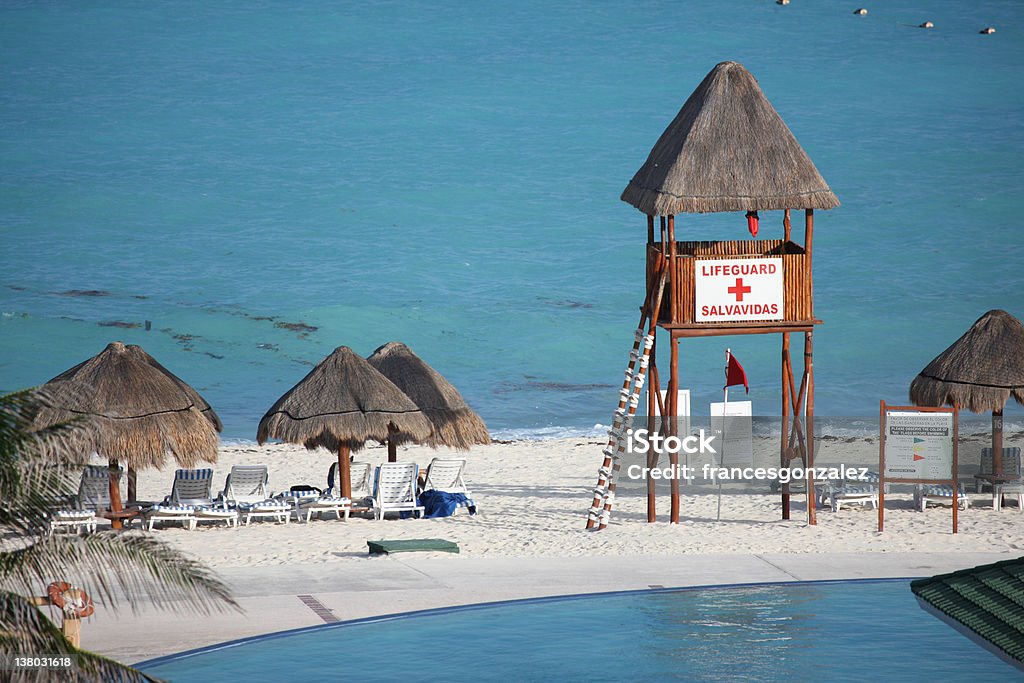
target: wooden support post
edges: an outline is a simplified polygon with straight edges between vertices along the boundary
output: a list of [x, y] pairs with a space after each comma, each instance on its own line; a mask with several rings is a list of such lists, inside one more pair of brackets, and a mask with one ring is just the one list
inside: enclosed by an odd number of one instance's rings
[[[668, 395], [667, 406], [668, 433], [677, 437], [678, 413], [678, 339], [674, 335], [670, 335], [670, 377], [667, 391]], [[680, 483], [678, 477], [674, 476], [671, 480], [671, 503], [670, 522], [676, 525], [679, 521], [680, 509]], [[678, 469], [679, 455], [677, 451], [670, 453], [670, 462], [674, 474]]]
[[[677, 310], [680, 305], [678, 294], [678, 285], [677, 281], [678, 271], [676, 260], [677, 248], [675, 233], [675, 219], [674, 215], [667, 216], [668, 260], [668, 264], [669, 284], [668, 288], [669, 296], [666, 298], [668, 302], [668, 317], [671, 322], [678, 322]], [[672, 348], [675, 348], [676, 341], [673, 337]]]
[[[783, 333], [782, 346], [782, 406], [780, 460], [780, 467], [785, 468], [789, 466], [788, 449], [790, 394], [789, 394], [791, 374], [789, 349], [790, 341], [789, 333]], [[782, 520], [790, 520], [790, 487], [788, 481], [781, 485]]]
[[392, 425], [389, 424], [388, 429], [389, 437], [387, 441], [388, 457], [388, 462], [393, 463], [397, 462], [397, 445], [393, 436], [398, 432]]
[[[805, 421], [807, 452], [805, 465], [809, 472], [813, 470], [815, 462], [814, 451], [814, 389], [813, 366], [813, 332], [805, 332], [805, 348], [804, 352], [805, 372], [807, 385]], [[808, 524], [816, 526], [816, 503], [813, 476], [808, 476], [806, 485], [807, 495]]]
[[813, 270], [812, 247], [814, 223], [814, 209], [807, 209], [805, 212], [805, 246], [804, 244], [806, 263], [806, 285], [808, 290], [807, 297], [808, 305], [812, 308], [809, 312], [809, 316], [812, 320], [814, 316], [813, 307]]
[[[648, 413], [647, 425], [648, 435], [653, 434], [656, 427], [656, 420], [655, 416], [660, 395], [660, 384], [657, 380], [656, 361], [656, 348], [657, 334], [655, 334], [655, 344], [652, 348], [650, 355], [647, 387], [648, 393], [647, 409]], [[646, 483], [647, 493], [647, 523], [653, 523], [657, 521], [656, 504], [656, 480], [648, 475]], [[659, 454], [652, 447], [647, 458], [647, 468], [657, 467]], [[653, 231], [653, 217], [648, 215], [649, 223], [649, 231]], [[664, 411], [659, 414], [664, 415]]]
[[[813, 423], [814, 407], [813, 346], [813, 332], [807, 331], [805, 335], [805, 374], [807, 385], [805, 421], [807, 452], [806, 468], [813, 468], [815, 460], [814, 453], [814, 427]], [[813, 319], [813, 260], [812, 256], [814, 220], [814, 209], [805, 209], [805, 244], [806, 272], [808, 295], [807, 303], [811, 306], [810, 315]], [[807, 491], [808, 523], [816, 526], [816, 501], [814, 493], [813, 476], [808, 478]]]
[[647, 242], [649, 246], [654, 243], [654, 215], [647, 215]]
[[137, 471], [133, 468], [129, 466], [127, 470], [127, 501], [128, 505], [134, 505], [137, 501]]
[[343, 444], [339, 446], [338, 457], [338, 464], [339, 488], [341, 497], [351, 498], [351, 481], [350, 458], [350, 448], [348, 444]]
[[[111, 513], [118, 513], [123, 510], [123, 506], [120, 493], [119, 480], [119, 461], [113, 458], [108, 460], [109, 472], [109, 490], [111, 505]], [[111, 521], [112, 529], [119, 530], [123, 528], [123, 521], [118, 517], [114, 517]]]
[[1003, 410], [992, 411], [992, 443], [993, 471], [995, 475], [1000, 476], [1003, 474]]
[[784, 219], [783, 223], [784, 229], [784, 243], [791, 240], [791, 229], [790, 210], [786, 209], [784, 212]]
[[81, 626], [82, 620], [77, 618], [69, 617], [65, 617], [62, 622], [61, 628], [62, 632], [65, 637], [74, 648], [81, 648]]

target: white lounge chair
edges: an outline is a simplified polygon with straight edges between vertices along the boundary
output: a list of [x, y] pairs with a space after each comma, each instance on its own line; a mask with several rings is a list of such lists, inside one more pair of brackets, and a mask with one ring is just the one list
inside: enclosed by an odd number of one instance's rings
[[[354, 461], [350, 465], [350, 496], [353, 506], [370, 507], [372, 498], [371, 477], [373, 470], [371, 463]], [[336, 461], [329, 469], [327, 480], [328, 490], [333, 491], [340, 494], [340, 489], [336, 489], [336, 477], [338, 466]]]
[[[983, 448], [981, 453], [980, 468], [979, 474], [975, 476], [976, 493], [982, 493], [983, 487], [992, 484], [983, 477], [994, 474], [993, 450], [989, 448]], [[1022, 449], [1018, 447], [1004, 447], [1003, 452], [1003, 474], [1022, 476], [1022, 464], [1021, 459]]]
[[[937, 505], [944, 504], [952, 505], [953, 495], [953, 487], [949, 485], [932, 485], [916, 484], [914, 496], [915, 506], [919, 511], [925, 511], [929, 503]], [[970, 502], [963, 484], [959, 483], [957, 490], [958, 507], [963, 510], [970, 508]]]
[[466, 459], [456, 459], [434, 458], [428, 466], [425, 477], [424, 490], [435, 490], [450, 493], [459, 493], [465, 495], [466, 500], [460, 503], [460, 507], [467, 508], [471, 513], [475, 513], [476, 505], [468, 488], [464, 477], [466, 465]]
[[857, 503], [863, 505], [869, 505], [876, 510], [878, 506], [878, 483], [880, 479], [878, 473], [868, 472], [865, 479], [845, 480], [838, 484], [830, 486], [824, 496], [830, 503], [833, 512], [840, 512], [842, 505]]
[[[95, 532], [98, 521], [97, 513], [111, 510], [110, 487], [110, 468], [106, 466], [87, 465], [83, 470], [78, 491], [72, 507], [55, 511], [49, 519], [48, 532], [52, 534], [59, 529], [71, 529], [77, 533], [84, 528], [88, 532]], [[117, 473], [118, 480], [124, 471], [119, 467]]]
[[304, 517], [305, 522], [310, 522], [314, 513], [322, 519], [324, 514], [333, 512], [339, 520], [343, 518], [347, 520], [351, 511], [351, 498], [341, 497], [335, 489], [329, 488], [321, 493], [318, 489], [310, 487], [292, 487], [291, 491], [282, 495], [294, 501], [296, 518], [300, 520]]
[[226, 478], [224, 488], [218, 499], [224, 506], [236, 506], [240, 504], [252, 504], [265, 501], [270, 497], [267, 490], [268, 474], [268, 469], [266, 465], [234, 465]]
[[213, 469], [179, 469], [175, 471], [171, 493], [163, 502], [148, 509], [144, 514], [148, 530], [152, 530], [156, 522], [181, 521], [189, 530], [193, 530], [199, 521], [224, 521], [229, 527], [237, 525], [237, 512], [215, 504], [211, 495], [213, 476]]
[[1024, 511], [1024, 479], [1014, 481], [997, 483], [993, 485], [993, 508], [997, 511], [1001, 510], [1003, 504], [1002, 497], [1016, 497], [1018, 509], [1020, 511]]
[[418, 466], [414, 463], [385, 463], [378, 466], [375, 479], [372, 498], [373, 509], [377, 519], [382, 520], [387, 512], [410, 512], [415, 516], [422, 516], [424, 508], [418, 504], [416, 491], [418, 476]]

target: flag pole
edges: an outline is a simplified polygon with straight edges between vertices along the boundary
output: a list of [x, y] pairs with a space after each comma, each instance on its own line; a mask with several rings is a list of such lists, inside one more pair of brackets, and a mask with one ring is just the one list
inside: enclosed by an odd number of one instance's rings
[[[727, 410], [729, 383], [728, 373], [731, 356], [731, 349], [727, 348], [726, 353], [725, 380], [723, 410], [722, 433], [722, 444], [721, 448], [722, 452], [720, 459], [720, 466], [724, 468], [724, 457], [726, 438], [726, 425], [728, 417], [728, 408]], [[716, 521], [721, 521], [721, 515], [722, 481], [720, 476], [718, 482], [717, 513]]]

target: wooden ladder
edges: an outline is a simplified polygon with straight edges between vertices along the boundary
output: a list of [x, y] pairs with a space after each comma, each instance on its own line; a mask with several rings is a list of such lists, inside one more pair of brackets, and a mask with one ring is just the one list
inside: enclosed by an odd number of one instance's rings
[[667, 266], [663, 265], [656, 279], [656, 284], [647, 293], [634, 341], [621, 390], [619, 404], [614, 414], [612, 428], [608, 431], [609, 441], [603, 451], [604, 459], [599, 471], [597, 484], [593, 491], [593, 502], [588, 514], [586, 528], [600, 530], [607, 527], [615, 497], [616, 481], [621, 465], [620, 458], [626, 450], [626, 432], [630, 429], [639, 404], [640, 394], [645, 383], [667, 276]]

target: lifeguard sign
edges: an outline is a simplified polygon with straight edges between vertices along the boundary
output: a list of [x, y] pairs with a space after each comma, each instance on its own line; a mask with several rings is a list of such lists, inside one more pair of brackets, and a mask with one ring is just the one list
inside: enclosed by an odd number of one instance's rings
[[952, 408], [906, 407], [892, 406], [880, 401], [880, 425], [878, 531], [884, 531], [884, 495], [886, 481], [920, 484], [944, 484], [951, 486], [953, 534], [958, 532], [958, 412]]
[[698, 260], [695, 265], [695, 322], [771, 321], [782, 320], [784, 316], [783, 258], [749, 258], [748, 259]]

